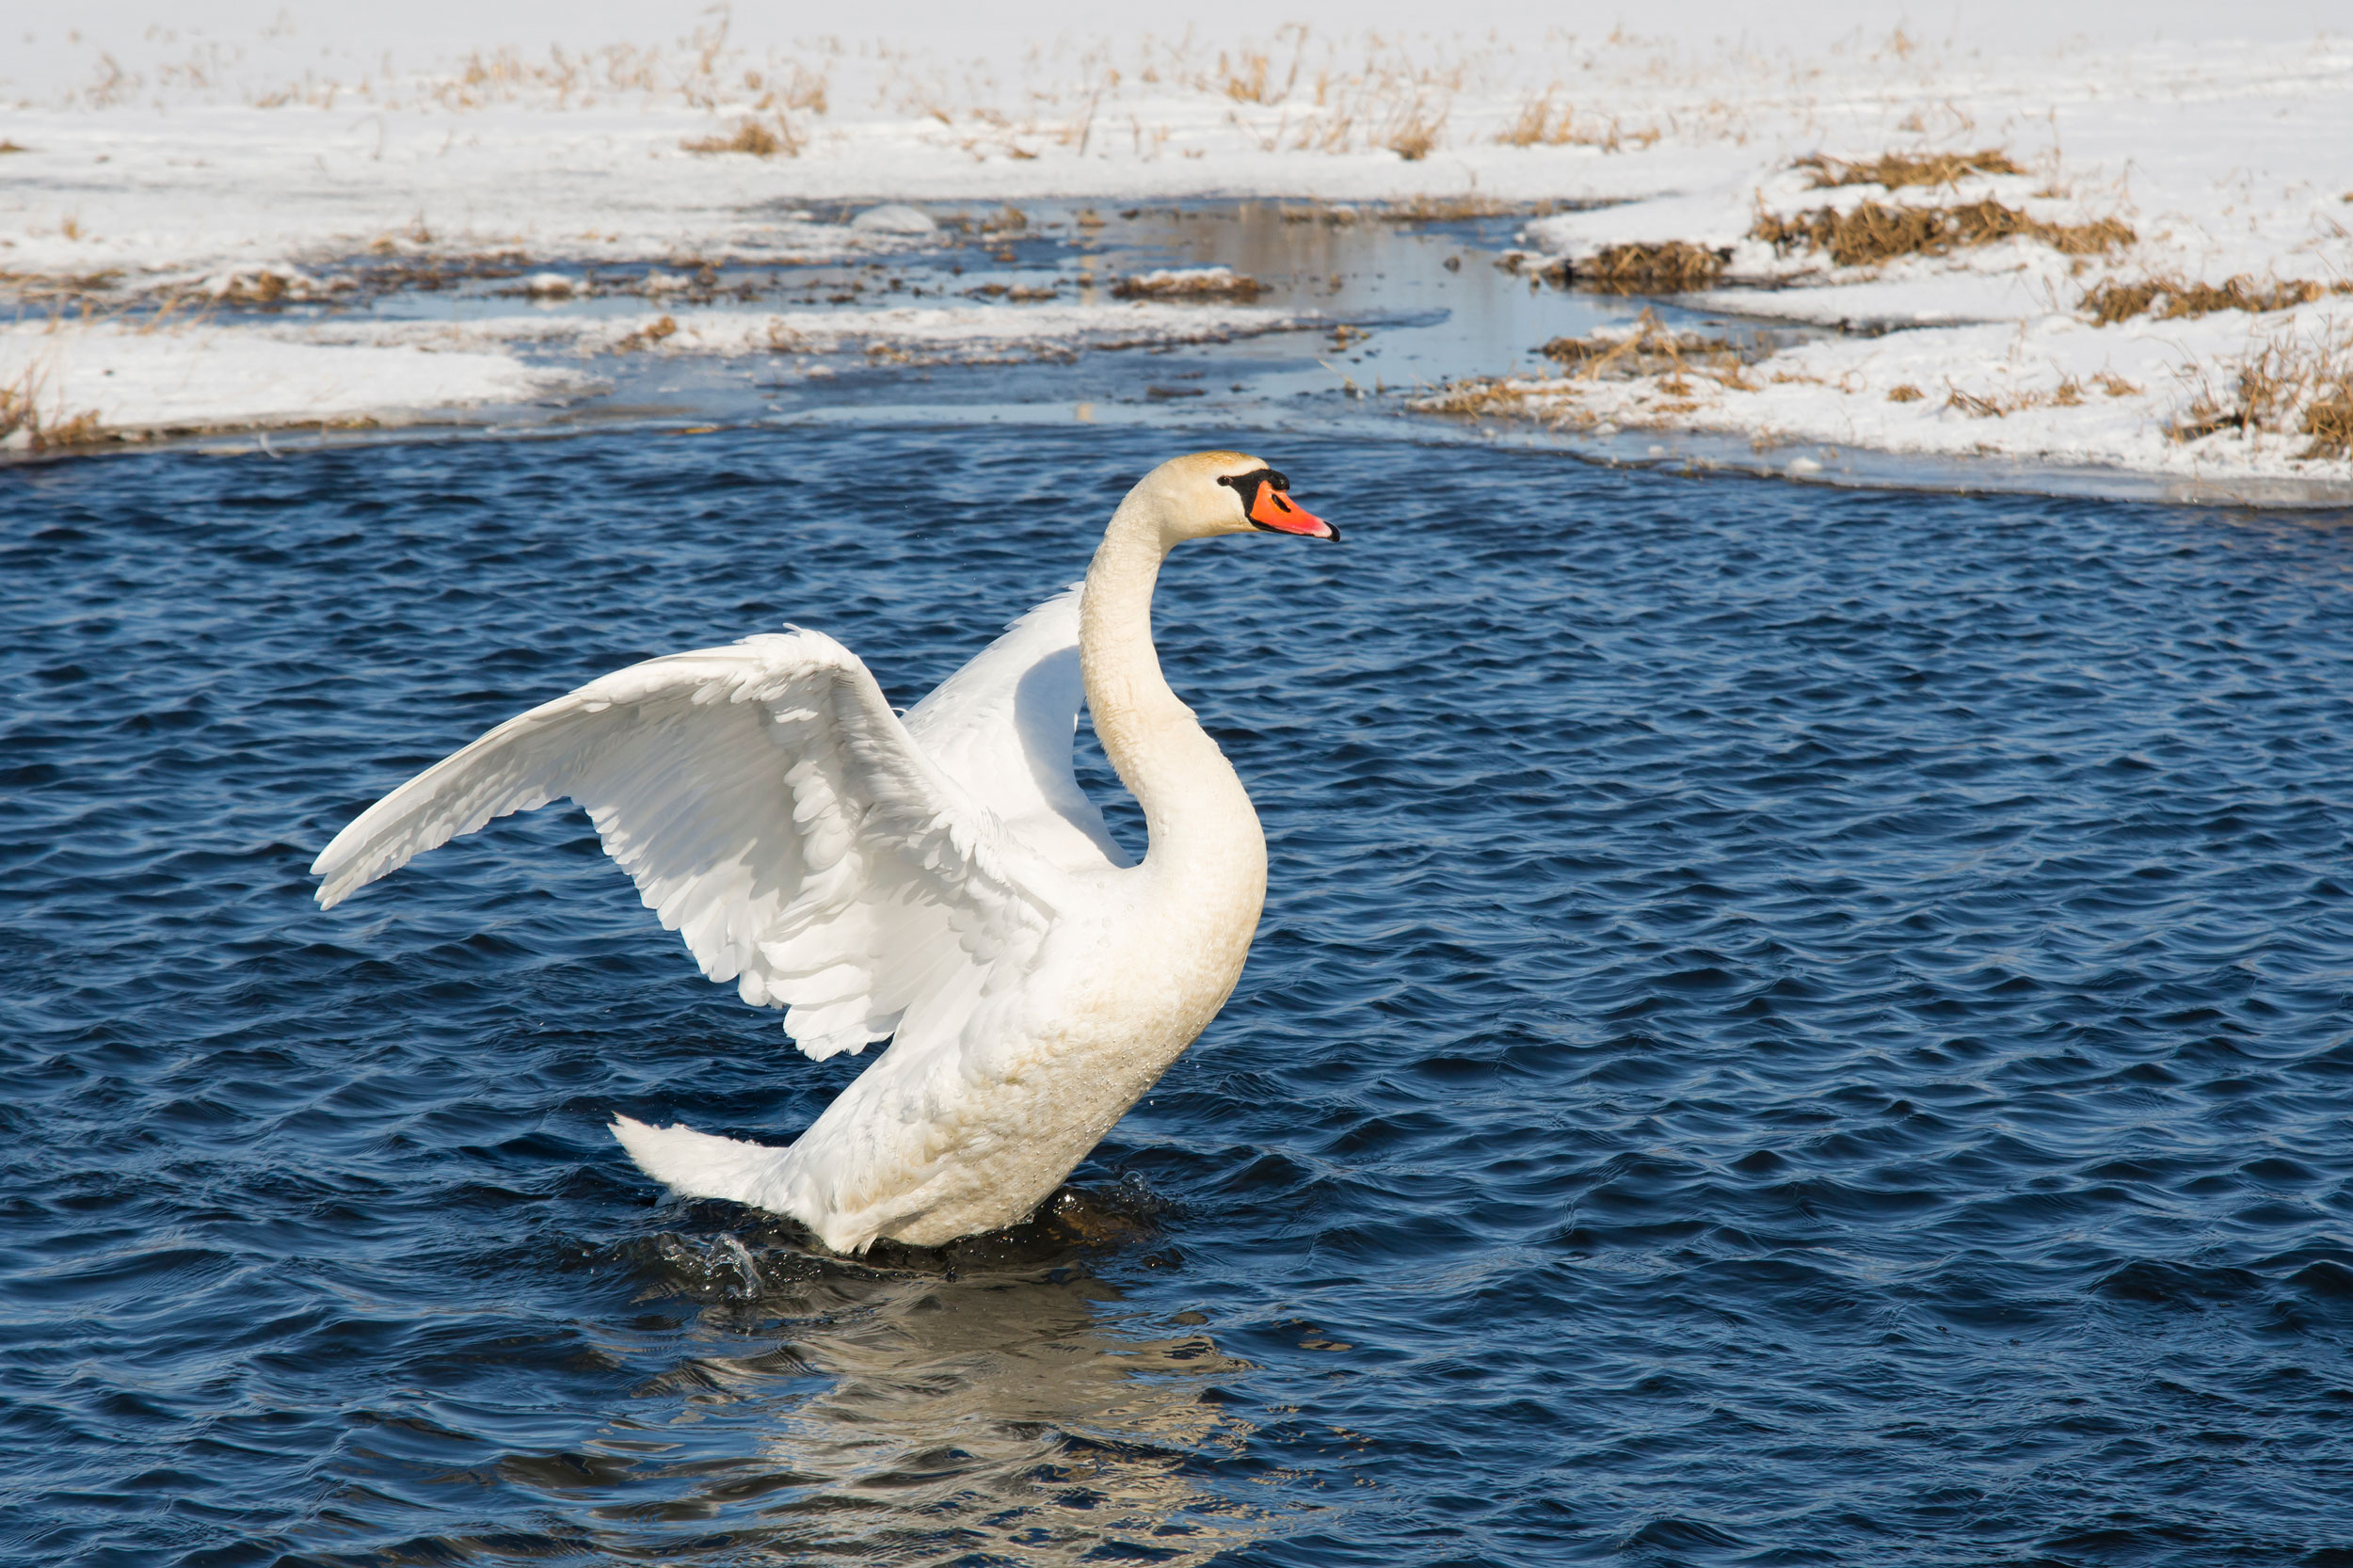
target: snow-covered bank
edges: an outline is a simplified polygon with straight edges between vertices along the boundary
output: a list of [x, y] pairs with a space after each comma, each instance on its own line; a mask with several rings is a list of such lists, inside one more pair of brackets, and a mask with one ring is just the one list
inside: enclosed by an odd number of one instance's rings
[[235, 328], [185, 327], [151, 331], [120, 323], [52, 328], [35, 323], [0, 328], [0, 451], [26, 451], [42, 444], [75, 444], [216, 429], [393, 424], [472, 408], [523, 403], [590, 389], [594, 381], [576, 372], [529, 365], [503, 351], [440, 351], [405, 344], [303, 343]]
[[2342, 391], [2353, 358], [2333, 320], [2281, 314], [2250, 354], [2244, 325], [2219, 319], [2103, 329], [2069, 315], [1806, 341], [1761, 357], [1738, 352], [1723, 340], [1651, 327], [1558, 346], [1563, 374], [1466, 381], [1417, 400], [1426, 411], [1483, 418], [1534, 418], [1568, 431], [1684, 430], [1737, 434], [1758, 448], [1788, 448], [1800, 472], [1819, 468], [1810, 445], [1947, 457], [2001, 457], [2208, 480], [2271, 478], [2330, 481], [2353, 476], [2344, 433], [2353, 430], [2353, 405]]
[[1708, 187], [1531, 223], [1528, 242], [1574, 278], [1675, 241], [1714, 257], [1714, 272], [1681, 299], [1696, 309], [1842, 328], [1721, 377], [1662, 372], [1607, 381], [1589, 374], [1454, 390], [1453, 402], [1569, 423], [1737, 432], [1761, 442], [1821, 441], [1886, 451], [2035, 458], [2170, 473], [2343, 478], [2353, 466], [2353, 48], [2326, 40], [2292, 53], [2216, 50], [2208, 59], [2132, 58], [2113, 80], [2090, 71], [2068, 90], [2053, 82], [2046, 135], [2017, 116], [1989, 123], [1990, 85], [1956, 95], [1942, 124], [1890, 99], [1857, 104], [1821, 152], [1796, 158], [1761, 149], [1742, 172]]
[[[0, 432], [5, 451], [219, 429], [398, 424], [476, 408], [574, 397], [601, 390], [599, 367], [619, 355], [757, 357], [774, 360], [770, 376], [831, 376], [821, 357], [844, 354], [892, 365], [998, 362], [1106, 349], [1240, 338], [1297, 325], [1309, 318], [1267, 309], [1119, 302], [782, 312], [685, 310], [571, 317], [510, 314], [466, 321], [387, 321], [350, 316], [310, 322], [236, 325], [61, 321], [0, 327], [0, 395], [13, 399], [13, 427]], [[10, 404], [0, 404], [0, 424], [9, 424]]]
[[[1755, 440], [2022, 457], [2161, 472], [2345, 474], [2353, 464], [2333, 431], [2353, 343], [2353, 42], [2114, 44], [2096, 36], [2005, 54], [1877, 32], [1817, 47], [1555, 33], [1522, 40], [1327, 37], [1296, 27], [1254, 42], [1108, 39], [979, 61], [834, 41], [749, 51], [712, 30], [675, 48], [486, 49], [419, 70], [347, 54], [149, 50], [1, 112], [0, 280], [26, 316], [213, 308], [207, 323], [124, 349], [131, 328], [44, 328], [38, 367], [58, 425], [136, 427], [117, 354], [186, 361], [134, 379], [173, 388], [168, 424], [213, 394], [221, 424], [283, 403], [232, 360], [361, 349], [411, 368], [355, 380], [411, 398], [424, 356], [459, 404], [577, 386], [583, 354], [856, 354], [924, 362], [1264, 331], [1236, 306], [1165, 305], [1183, 318], [1128, 331], [1091, 305], [871, 307], [800, 315], [666, 308], [709, 304], [713, 270], [773, 269], [744, 304], [782, 303], [791, 269], [905, 262], [945, 242], [920, 216], [845, 222], [872, 200], [920, 201], [962, 242], [1011, 253], [1025, 219], [1007, 203], [1255, 196], [1448, 208], [1567, 206], [1527, 226], [1525, 269], [1721, 313], [1823, 328], [1710, 376], [1629, 360], [1455, 387], [1431, 401], [1484, 417], [1724, 431]], [[377, 319], [385, 297], [496, 275], [514, 279], [439, 326]], [[0, 386], [26, 387], [35, 351], [22, 328], [0, 347]], [[637, 293], [651, 314], [580, 314], [583, 299]]]

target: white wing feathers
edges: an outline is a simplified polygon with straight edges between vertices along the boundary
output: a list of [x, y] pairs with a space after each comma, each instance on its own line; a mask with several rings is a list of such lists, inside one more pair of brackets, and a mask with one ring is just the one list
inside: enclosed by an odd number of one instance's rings
[[1081, 584], [1075, 584], [1014, 621], [1003, 634], [906, 714], [905, 726], [922, 750], [1032, 850], [1073, 870], [1128, 865], [1131, 860], [1111, 837], [1100, 811], [1075, 781], [1071, 744], [1084, 696], [1078, 641]]
[[[585, 808], [609, 855], [627, 871], [665, 928], [678, 930], [710, 979], [735, 982], [746, 1002], [789, 1007], [785, 1026], [808, 1054], [821, 1059], [923, 1024], [923, 1034], [959, 1020], [982, 996], [1029, 968], [1086, 845], [1101, 867], [1109, 839], [1071, 777], [1069, 756], [1078, 699], [1053, 666], [1064, 651], [1075, 667], [1076, 595], [1065, 595], [1031, 614], [902, 723], [861, 662], [831, 639], [804, 630], [648, 661], [601, 679], [505, 723], [383, 798], [338, 835], [312, 864], [325, 907], [424, 852], [503, 815], [569, 796]], [[918, 722], [948, 749], [936, 757], [909, 731]], [[1029, 844], [1043, 811], [1063, 836]], [[1059, 710], [1059, 774], [1045, 739]], [[951, 696], [961, 680], [976, 702]]]

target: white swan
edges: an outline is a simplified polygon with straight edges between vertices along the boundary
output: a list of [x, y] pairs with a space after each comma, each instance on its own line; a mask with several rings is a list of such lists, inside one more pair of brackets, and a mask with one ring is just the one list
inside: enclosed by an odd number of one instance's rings
[[[836, 1251], [862, 1251], [880, 1237], [927, 1246], [1019, 1221], [1035, 1208], [1215, 1016], [1238, 980], [1261, 911], [1267, 860], [1259, 824], [1240, 778], [1162, 678], [1151, 636], [1150, 603], [1162, 557], [1180, 541], [1259, 529], [1332, 539], [1337, 531], [1288, 501], [1288, 481], [1253, 456], [1212, 451], [1162, 463], [1116, 509], [1083, 583], [1030, 613], [901, 720], [859, 659], [822, 633], [797, 630], [637, 664], [508, 721], [386, 796], [342, 831], [313, 862], [325, 908], [421, 853], [501, 816], [568, 796], [585, 808], [606, 848], [714, 981], [735, 980], [745, 1001], [788, 1008], [784, 1026], [813, 1059], [893, 1042], [790, 1147], [776, 1148], [616, 1117], [614, 1132], [644, 1171], [683, 1195], [734, 1200], [798, 1219]], [[1110, 760], [1142, 807], [1149, 831], [1145, 859], [1130, 866], [1073, 778], [1071, 746], [1082, 694]]]

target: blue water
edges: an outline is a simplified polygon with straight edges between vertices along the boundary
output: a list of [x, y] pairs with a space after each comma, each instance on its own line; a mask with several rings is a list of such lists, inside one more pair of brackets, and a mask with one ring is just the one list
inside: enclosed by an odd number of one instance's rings
[[321, 915], [304, 866], [358, 808], [496, 720], [626, 661], [799, 620], [840, 635], [904, 703], [1082, 567], [1101, 520], [1165, 432], [839, 428], [120, 459], [0, 472], [0, 1557], [30, 1563], [2169, 1563], [2353, 1562], [2353, 536], [2329, 522], [2072, 501], [1910, 496], [1601, 471], [1557, 456], [1302, 437], [1263, 451], [1349, 540], [1189, 546], [1160, 590], [1163, 662], [1252, 786], [1272, 838], [1272, 893], [1249, 973], [1222, 1016], [1031, 1226], [938, 1252], [825, 1257], [783, 1221], [662, 1196], [600, 1129], [613, 1111], [783, 1142], [864, 1064], [807, 1062], [660, 931], [575, 812], [510, 819]]

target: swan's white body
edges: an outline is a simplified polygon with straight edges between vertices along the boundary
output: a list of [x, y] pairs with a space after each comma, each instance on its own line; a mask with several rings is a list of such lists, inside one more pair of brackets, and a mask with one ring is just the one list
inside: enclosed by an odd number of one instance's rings
[[[1265, 844], [1248, 796], [1224, 756], [1161, 679], [1150, 632], [1150, 601], [1161, 557], [1181, 539], [1267, 525], [1255, 459], [1213, 452], [1162, 465], [1116, 511], [1084, 583], [1038, 607], [900, 720], [861, 662], [827, 636], [801, 630], [644, 662], [512, 719], [385, 797], [341, 832], [314, 862], [327, 907], [426, 850], [507, 813], [568, 796], [586, 808], [607, 849], [714, 981], [734, 981], [746, 1002], [788, 1007], [784, 1027], [816, 1059], [890, 1037], [892, 1045], [788, 1148], [616, 1119], [615, 1132], [642, 1169], [684, 1195], [735, 1200], [799, 1219], [835, 1250], [860, 1250], [881, 1237], [926, 1246], [1019, 1221], [1043, 1200], [1212, 1018], [1238, 980], [1262, 908]], [[1143, 807], [1150, 836], [1145, 859], [1129, 865], [1074, 780], [1070, 747], [1082, 696], [1115, 769]], [[1271, 525], [1288, 533], [1329, 528], [1285, 504]]]

